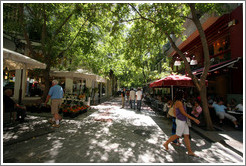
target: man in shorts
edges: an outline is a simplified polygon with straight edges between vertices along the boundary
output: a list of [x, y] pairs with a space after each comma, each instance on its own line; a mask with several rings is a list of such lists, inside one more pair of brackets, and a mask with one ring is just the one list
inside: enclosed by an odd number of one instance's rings
[[59, 112], [59, 107], [60, 107], [62, 103], [62, 99], [64, 94], [63, 89], [59, 84], [58, 86], [58, 82], [57, 80], [53, 80], [52, 82], [52, 86], [49, 91], [48, 95], [45, 102], [46, 105], [50, 98], [51, 100], [51, 113], [53, 116], [53, 117], [50, 121], [53, 125], [51, 126], [55, 127], [59, 127], [60, 125], [59, 126], [59, 121], [62, 119], [58, 112]]
[[220, 125], [224, 124], [223, 123], [223, 120], [226, 118], [230, 120], [234, 123], [236, 129], [238, 128], [238, 124], [237, 119], [233, 116], [225, 112], [225, 108], [226, 110], [227, 108], [224, 104], [223, 106], [223, 102], [220, 98], [220, 101], [219, 99], [217, 104], [215, 101], [212, 105], [212, 106], [215, 110], [217, 116], [219, 117], [220, 121]]

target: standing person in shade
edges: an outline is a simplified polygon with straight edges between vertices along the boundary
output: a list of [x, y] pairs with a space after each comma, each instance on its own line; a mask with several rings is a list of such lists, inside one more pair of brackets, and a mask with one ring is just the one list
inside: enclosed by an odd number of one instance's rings
[[176, 130], [176, 134], [171, 136], [163, 145], [167, 151], [168, 149], [168, 144], [175, 140], [183, 135], [184, 135], [184, 140], [186, 147], [188, 151], [188, 155], [195, 156], [196, 156], [192, 150], [191, 149], [190, 145], [189, 132], [189, 128], [187, 122], [187, 118], [191, 119], [192, 120], [199, 125], [200, 121], [191, 116], [187, 114], [183, 103], [182, 101], [184, 94], [185, 93], [181, 90], [179, 91], [177, 91], [176, 98], [175, 98], [176, 100], [174, 104], [174, 107], [176, 115], [176, 123], [177, 127]]
[[49, 91], [48, 95], [45, 102], [46, 105], [50, 98], [51, 100], [51, 113], [53, 116], [53, 118], [48, 121], [54, 125], [51, 126], [55, 127], [59, 127], [60, 125], [59, 126], [59, 121], [62, 119], [58, 112], [59, 112], [59, 107], [60, 107], [62, 103], [62, 99], [64, 94], [63, 89], [59, 84], [58, 86], [58, 82], [57, 80], [53, 80], [52, 82], [52, 86]]
[[129, 103], [130, 91], [131, 90], [126, 90], [127, 102], [128, 103]]
[[132, 89], [134, 88], [131, 88], [130, 95], [130, 107], [132, 110], [132, 107], [135, 111], [135, 102], [136, 92]]
[[126, 94], [125, 89], [124, 87], [122, 92], [121, 90], [122, 103], [122, 107], [120, 108], [124, 108], [125, 104], [125, 96]]
[[137, 110], [140, 111], [141, 109], [141, 104], [143, 95], [142, 94], [141, 88], [138, 88], [137, 92], [136, 93], [137, 106]]

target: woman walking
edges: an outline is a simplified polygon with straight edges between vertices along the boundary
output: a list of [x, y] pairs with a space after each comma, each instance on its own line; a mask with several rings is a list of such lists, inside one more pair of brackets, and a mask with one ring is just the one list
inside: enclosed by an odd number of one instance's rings
[[167, 151], [168, 149], [168, 144], [184, 135], [184, 140], [186, 147], [188, 151], [188, 155], [195, 156], [196, 156], [191, 149], [190, 145], [189, 134], [189, 128], [187, 124], [187, 118], [191, 119], [192, 120], [199, 125], [200, 121], [191, 116], [186, 113], [186, 110], [183, 104], [182, 100], [184, 96], [184, 92], [181, 90], [177, 92], [176, 96], [175, 100], [176, 99], [174, 106], [175, 111], [176, 115], [176, 123], [177, 127], [176, 130], [176, 134], [171, 136], [163, 145]]

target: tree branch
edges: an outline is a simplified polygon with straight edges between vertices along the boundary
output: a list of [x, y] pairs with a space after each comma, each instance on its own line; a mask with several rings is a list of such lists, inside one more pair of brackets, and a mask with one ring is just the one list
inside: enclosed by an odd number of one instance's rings
[[24, 4], [18, 4], [19, 12], [20, 17], [19, 22], [22, 28], [23, 32], [23, 34], [27, 43], [28, 48], [31, 54], [30, 53], [31, 57], [34, 57], [35, 53], [31, 44], [31, 42], [28, 35], [27, 30], [25, 28], [26, 26], [24, 24]]
[[155, 22], [154, 21], [147, 18], [142, 15], [132, 4], [128, 3], [138, 14], [141, 18], [151, 22], [155, 24]]
[[63, 22], [57, 29], [55, 32], [53, 37], [54, 37], [60, 32], [62, 28], [71, 17], [72, 17], [73, 13], [73, 11]]
[[201, 82], [202, 86], [206, 86], [205, 85], [206, 78], [210, 67], [210, 59], [208, 46], [205, 33], [203, 29], [200, 21], [199, 20], [197, 13], [196, 14], [195, 4], [191, 3], [187, 5], [191, 6], [190, 7], [191, 11], [194, 24], [195, 24], [200, 35], [201, 41], [203, 47], [204, 59], [204, 70], [201, 76]]
[[188, 72], [189, 76], [191, 76], [193, 81], [194, 81], [194, 83], [199, 90], [201, 90], [201, 87], [198, 81], [198, 78], [194, 75], [192, 74], [190, 66], [185, 56], [179, 48], [178, 48], [173, 40], [167, 32], [165, 32], [165, 34], [170, 42], [172, 46], [174, 49], [183, 60], [185, 64], [186, 72]]
[[[41, 38], [42, 50], [43, 54], [46, 54], [45, 49], [45, 43], [47, 35], [47, 25], [46, 27], [47, 17], [45, 9], [46, 11], [45, 6], [45, 4], [43, 4], [43, 18], [44, 18], [43, 22], [42, 31]], [[48, 61], [49, 63], [49, 60]]]
[[77, 38], [82, 29], [88, 20], [90, 16], [89, 16], [81, 26], [79, 30], [74, 38], [70, 44], [65, 50], [61, 51], [62, 52], [58, 55], [61, 55], [65, 53], [73, 44], [74, 42]]
[[35, 15], [35, 14], [29, 6], [26, 6], [26, 7], [30, 14], [31, 13], [34, 17]]
[[130, 22], [136, 20], [143, 19], [141, 18], [132, 18], [134, 19], [126, 20], [120, 20], [120, 23], [125, 22]]
[[188, 17], [184, 16], [180, 16], [180, 17], [194, 21], [193, 20], [193, 18]]
[[[54, 39], [62, 29], [62, 28], [72, 16], [73, 14], [73, 12], [69, 15], [68, 16], [63, 22], [56, 30], [54, 34], [55, 35], [53, 35], [51, 40], [55, 40]], [[50, 43], [48, 51], [49, 53], [52, 48], [52, 46]]]

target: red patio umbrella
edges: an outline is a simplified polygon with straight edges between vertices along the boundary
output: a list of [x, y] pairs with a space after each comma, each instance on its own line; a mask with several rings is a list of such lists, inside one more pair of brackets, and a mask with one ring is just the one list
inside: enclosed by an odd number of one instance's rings
[[158, 80], [154, 82], [149, 85], [151, 88], [169, 86], [173, 85], [174, 86], [183, 86], [190, 87], [195, 86], [192, 80], [192, 78], [186, 76], [176, 75], [170, 75], [162, 79]]
[[[171, 86], [172, 90], [172, 99], [173, 97], [173, 86], [187, 87], [191, 87], [195, 86], [192, 80], [192, 78], [186, 76], [176, 75], [170, 75], [162, 79], [156, 81], [150, 84], [149, 87], [154, 88], [159, 88], [167, 86]], [[208, 85], [208, 81], [206, 79], [206, 86]]]

